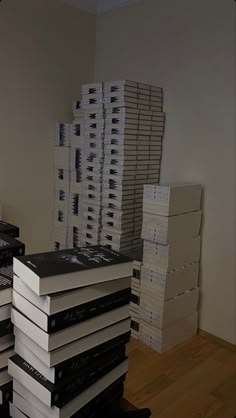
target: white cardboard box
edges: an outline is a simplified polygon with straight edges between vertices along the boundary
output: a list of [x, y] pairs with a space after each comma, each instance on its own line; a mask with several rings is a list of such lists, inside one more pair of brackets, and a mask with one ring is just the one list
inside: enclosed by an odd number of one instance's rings
[[171, 271], [199, 261], [200, 257], [200, 248], [201, 240], [199, 235], [197, 237], [182, 239], [181, 242], [173, 242], [166, 245], [158, 244], [154, 242], [148, 241], [144, 241], [144, 250], [143, 263], [148, 264], [154, 266], [160, 270], [165, 271]]
[[146, 240], [152, 241], [163, 244], [167, 244], [171, 242], [180, 241], [184, 238], [197, 236], [199, 234], [201, 222], [201, 211], [188, 212], [189, 213], [172, 216], [167, 217], [143, 212], [143, 219], [142, 238]]
[[[141, 292], [140, 297], [140, 317], [147, 322], [161, 329], [165, 328], [169, 326], [173, 323], [192, 314], [193, 312], [197, 311], [199, 296], [199, 290], [200, 289], [196, 288], [181, 294], [167, 301], [163, 301], [163, 300], [153, 293], [149, 293], [149, 294]], [[134, 294], [135, 301], [136, 299]]]
[[157, 294], [160, 298], [164, 300], [168, 300], [186, 291], [194, 288], [198, 286], [199, 274], [199, 263], [194, 263], [182, 268], [168, 272], [164, 272], [156, 269], [151, 266], [147, 265], [142, 265], [141, 270], [141, 291], [144, 293], [150, 293]]
[[148, 324], [142, 320], [140, 321], [139, 332], [139, 339], [147, 345], [154, 350], [158, 352], [162, 352], [166, 351], [170, 349], [176, 345], [185, 341], [197, 334], [198, 316], [197, 311], [191, 315], [174, 323], [169, 327], [162, 330], [158, 328]]
[[200, 210], [201, 200], [201, 185], [183, 184], [178, 185], [146, 185], [144, 188], [144, 192], [143, 211], [148, 213], [152, 213], [165, 216], [168, 216]]

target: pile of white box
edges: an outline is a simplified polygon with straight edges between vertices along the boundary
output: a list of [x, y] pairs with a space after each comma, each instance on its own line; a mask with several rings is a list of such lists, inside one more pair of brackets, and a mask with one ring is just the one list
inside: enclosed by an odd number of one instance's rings
[[165, 118], [163, 111], [163, 92], [161, 88], [131, 81], [116, 81], [114, 82], [84, 84], [81, 89], [81, 100], [73, 104], [74, 119], [73, 124], [65, 123], [58, 124], [57, 128], [54, 164], [55, 164], [55, 195], [53, 237], [53, 247], [58, 250], [74, 246], [102, 244], [121, 252], [132, 254], [141, 248], [143, 185], [159, 181]]
[[174, 185], [170, 186], [152, 185], [146, 185], [144, 188], [142, 237], [144, 241], [143, 263], [141, 267], [141, 275], [139, 305], [136, 309], [137, 323], [132, 323], [133, 334], [135, 330], [136, 337], [158, 352], [163, 352], [193, 336], [197, 333], [199, 289], [198, 284], [200, 251], [201, 199], [201, 185]]
[[162, 147], [162, 140], [164, 132], [165, 116], [163, 112], [163, 93], [161, 88], [131, 81], [104, 82], [105, 130], [104, 161], [102, 202], [103, 206], [101, 244], [110, 246], [114, 250], [127, 253], [141, 248], [142, 211], [143, 189], [144, 183], [159, 182]]

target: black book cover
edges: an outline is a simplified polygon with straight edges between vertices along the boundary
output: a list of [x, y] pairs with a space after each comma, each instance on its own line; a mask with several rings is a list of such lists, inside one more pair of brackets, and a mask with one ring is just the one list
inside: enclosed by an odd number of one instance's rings
[[126, 263], [130, 261], [129, 258], [114, 251], [101, 246], [90, 246], [88, 247], [84, 247], [65, 250], [54, 252], [50, 252], [31, 255], [21, 257], [17, 257], [21, 263], [22, 263], [35, 274], [39, 277], [42, 278], [77, 272], [82, 272], [85, 270], [114, 265], [122, 263]]
[[9, 403], [8, 403], [4, 405], [0, 405], [0, 417], [3, 418], [11, 418], [9, 414]]
[[85, 374], [80, 374], [77, 376], [66, 380], [56, 385], [49, 381], [34, 368], [22, 358], [18, 355], [11, 357], [11, 361], [34, 379], [40, 384], [49, 392], [51, 393], [51, 406], [55, 405], [59, 408], [61, 408], [98, 380], [115, 368], [126, 359], [125, 352], [125, 346], [115, 351], [109, 356], [108, 355], [102, 364], [100, 360], [96, 362], [91, 366], [87, 367]]
[[12, 265], [8, 265], [10, 266], [1, 267], [0, 270], [0, 291], [8, 288], [12, 288], [13, 284], [13, 269]]
[[5, 234], [1, 233], [0, 234], [0, 266], [12, 264], [13, 257], [20, 256], [24, 255], [25, 249], [25, 245], [19, 241]]
[[119, 409], [124, 389], [123, 382], [119, 381], [112, 385], [106, 390], [104, 391], [85, 406], [73, 415], [71, 418], [104, 418], [113, 417], [114, 415]]
[[12, 401], [12, 397], [13, 385], [12, 381], [4, 385], [0, 386], [0, 390], [2, 394], [2, 405], [8, 404], [7, 403]]
[[105, 313], [111, 310], [116, 309], [127, 304], [129, 304], [130, 300], [131, 292], [130, 287], [113, 294], [105, 296], [99, 299], [94, 300], [69, 309], [52, 315], [48, 317], [48, 334], [54, 333], [70, 326], [80, 323], [97, 316]]
[[19, 228], [16, 226], [0, 220], [0, 233], [3, 233], [12, 237], [15, 238], [19, 237]]
[[0, 337], [2, 337], [9, 334], [13, 332], [13, 324], [11, 322], [11, 318], [8, 318], [8, 319], [1, 321], [0, 322]]
[[88, 365], [96, 361], [103, 361], [104, 357], [124, 345], [128, 343], [130, 339], [130, 332], [127, 332], [111, 340], [89, 350], [83, 353], [73, 357], [59, 364], [54, 367], [55, 371], [55, 384], [56, 384], [63, 380], [79, 373], [83, 373]]

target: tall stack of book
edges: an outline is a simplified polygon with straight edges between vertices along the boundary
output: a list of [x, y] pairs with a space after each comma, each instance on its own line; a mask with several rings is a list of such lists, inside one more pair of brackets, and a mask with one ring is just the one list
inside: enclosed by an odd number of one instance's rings
[[74, 102], [73, 107], [74, 119], [71, 128], [71, 149], [70, 170], [71, 168], [70, 177], [70, 185], [69, 208], [68, 231], [68, 248], [79, 247], [81, 228], [81, 217], [80, 208], [82, 177], [83, 146], [84, 144], [84, 115], [80, 102]]
[[3, 221], [0, 221], [0, 416], [5, 418], [9, 416], [9, 402], [12, 397], [12, 379], [7, 370], [8, 358], [14, 354], [14, 344], [13, 331], [11, 321], [12, 291], [13, 275], [12, 262], [13, 264], [13, 257], [17, 255], [23, 255], [25, 248], [21, 242], [15, 239], [19, 236], [19, 228]]
[[201, 186], [197, 185], [146, 185], [144, 189], [142, 238], [144, 239], [144, 247], [143, 264], [141, 269], [140, 319], [139, 338], [153, 349], [159, 352], [165, 351], [177, 344], [195, 335], [197, 331], [198, 314], [197, 312], [199, 295], [198, 278], [200, 253], [201, 195]]
[[84, 114], [84, 139], [83, 156], [82, 177], [81, 200], [80, 210], [81, 214], [81, 236], [80, 245], [95, 245], [100, 243], [100, 239], [102, 224], [101, 220], [102, 210], [102, 182], [104, 155], [104, 116], [103, 93], [103, 83], [97, 83], [95, 84], [86, 84], [82, 86], [81, 94], [82, 96], [81, 104]]
[[139, 315], [140, 298], [141, 286], [141, 268], [142, 262], [137, 260], [133, 262], [133, 276], [131, 280], [131, 301], [130, 305], [131, 327], [131, 336], [135, 339], [139, 340], [139, 322], [140, 324]]
[[54, 249], [57, 250], [66, 249], [68, 244], [68, 232], [70, 189], [70, 178], [71, 172], [70, 168], [71, 150], [71, 123], [58, 123], [56, 127], [56, 131], [54, 153], [55, 186], [54, 191], [55, 195], [54, 200], [53, 231], [52, 232], [52, 244]]
[[101, 243], [115, 250], [127, 253], [135, 251], [141, 247], [142, 211], [143, 187], [145, 183], [159, 181], [163, 135], [165, 118], [163, 111], [163, 93], [161, 88], [125, 80], [126, 81], [104, 82], [105, 128], [105, 140], [104, 153], [105, 151], [102, 198], [103, 210]]
[[128, 258], [117, 253], [99, 246], [88, 246], [90, 247], [27, 256], [14, 259], [14, 271], [12, 320], [14, 327], [16, 355], [10, 358], [8, 364], [8, 372], [13, 378], [13, 401], [11, 407], [11, 418], [21, 417], [88, 418], [114, 417], [122, 396], [125, 376], [127, 372], [127, 358], [125, 354], [125, 345], [129, 341], [130, 333], [129, 303], [130, 299], [130, 283], [132, 272], [132, 263]]

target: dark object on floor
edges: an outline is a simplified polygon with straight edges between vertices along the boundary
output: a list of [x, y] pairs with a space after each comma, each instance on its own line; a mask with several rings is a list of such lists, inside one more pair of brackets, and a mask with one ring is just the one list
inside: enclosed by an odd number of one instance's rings
[[141, 409], [143, 410], [130, 411], [122, 413], [121, 414], [118, 418], [150, 418], [151, 416], [151, 411], [148, 409]]

